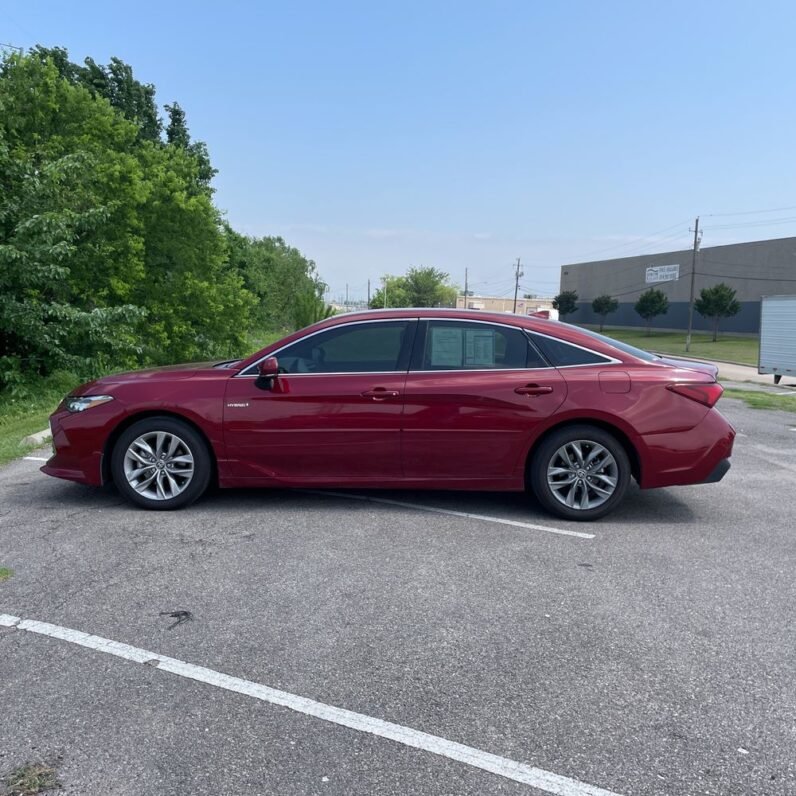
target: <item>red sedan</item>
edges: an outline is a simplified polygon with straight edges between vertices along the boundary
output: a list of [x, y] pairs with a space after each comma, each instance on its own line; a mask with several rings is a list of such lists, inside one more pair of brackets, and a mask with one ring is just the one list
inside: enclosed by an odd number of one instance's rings
[[643, 489], [719, 481], [728, 470], [735, 432], [714, 406], [723, 392], [712, 366], [661, 358], [594, 333], [555, 321], [476, 311], [405, 309], [342, 314], [297, 332], [243, 360], [162, 368], [108, 376], [76, 388], [50, 416], [55, 453], [42, 469], [47, 474], [96, 486], [112, 480], [129, 501], [151, 510], [186, 507], [202, 495], [212, 480], [222, 487], [325, 487], [532, 491], [544, 508], [566, 519], [589, 520], [605, 515], [622, 500], [632, 475]]

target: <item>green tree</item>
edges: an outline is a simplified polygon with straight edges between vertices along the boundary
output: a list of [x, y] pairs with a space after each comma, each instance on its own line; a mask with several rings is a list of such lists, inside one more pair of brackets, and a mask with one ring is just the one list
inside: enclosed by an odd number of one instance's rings
[[659, 289], [651, 288], [640, 295], [634, 306], [635, 311], [646, 321], [647, 336], [651, 336], [651, 326], [652, 320], [656, 317], [667, 313], [669, 304], [667, 296]]
[[177, 102], [172, 103], [164, 106], [169, 118], [169, 122], [166, 128], [166, 139], [168, 143], [186, 149], [190, 146], [190, 137], [187, 125], [185, 112]]
[[604, 322], [607, 315], [616, 312], [619, 306], [618, 300], [609, 295], [605, 294], [595, 298], [592, 302], [592, 311], [601, 318], [599, 328], [602, 333]]
[[552, 303], [554, 308], [558, 310], [561, 317], [574, 313], [578, 309], [577, 305], [578, 297], [577, 291], [564, 291], [555, 296]]
[[[73, 77], [82, 67], [70, 65], [63, 50], [52, 55], [11, 56], [0, 63], [0, 325], [0, 386], [66, 366], [87, 375], [110, 368], [241, 353], [255, 301], [237, 268], [231, 264], [219, 214], [203, 181], [203, 165], [192, 150], [143, 135], [140, 119], [130, 119], [103, 94]], [[130, 73], [122, 69], [115, 85], [123, 87]], [[114, 74], [97, 71], [97, 82]]]
[[694, 307], [699, 314], [706, 318], [712, 319], [713, 331], [712, 341], [717, 341], [720, 319], [737, 315], [741, 308], [741, 304], [736, 298], [736, 291], [726, 284], [722, 282], [711, 287], [702, 289], [699, 298], [694, 302]]
[[444, 307], [455, 306], [458, 292], [457, 288], [449, 282], [449, 274], [432, 267], [409, 268], [405, 276], [386, 276], [382, 287], [375, 292], [370, 301], [370, 308], [395, 307]]
[[[260, 329], [289, 330], [300, 328], [324, 317], [326, 310], [321, 308], [326, 287], [318, 275], [315, 263], [306, 257], [297, 249], [288, 245], [281, 237], [266, 237], [258, 238], [241, 235], [226, 225], [225, 232], [230, 265], [240, 274], [246, 287], [256, 298], [253, 318], [254, 326]], [[309, 298], [314, 296], [315, 304]]]

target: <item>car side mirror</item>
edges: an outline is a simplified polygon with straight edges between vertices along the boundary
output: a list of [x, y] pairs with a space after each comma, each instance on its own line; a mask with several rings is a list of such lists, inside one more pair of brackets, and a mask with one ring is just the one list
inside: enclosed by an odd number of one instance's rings
[[279, 373], [279, 365], [277, 357], [272, 356], [266, 358], [259, 363], [257, 367], [258, 373], [258, 378], [256, 382], [257, 386], [263, 389], [271, 389]]

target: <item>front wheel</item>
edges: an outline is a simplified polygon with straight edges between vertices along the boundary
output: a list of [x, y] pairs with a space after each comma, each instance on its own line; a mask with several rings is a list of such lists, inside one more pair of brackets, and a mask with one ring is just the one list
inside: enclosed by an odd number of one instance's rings
[[188, 424], [176, 419], [167, 417], [152, 417], [136, 422], [121, 434], [112, 452], [111, 467], [113, 479], [118, 489], [131, 502], [146, 509], [167, 510], [181, 508], [194, 502], [204, 493], [209, 483], [212, 468], [211, 457], [204, 439]]
[[532, 490], [539, 501], [548, 511], [565, 519], [587, 521], [604, 516], [614, 509], [624, 496], [630, 480], [631, 470], [627, 454], [621, 443], [609, 432], [591, 425], [573, 425], [554, 432], [542, 442], [534, 453], [529, 467], [529, 479]]

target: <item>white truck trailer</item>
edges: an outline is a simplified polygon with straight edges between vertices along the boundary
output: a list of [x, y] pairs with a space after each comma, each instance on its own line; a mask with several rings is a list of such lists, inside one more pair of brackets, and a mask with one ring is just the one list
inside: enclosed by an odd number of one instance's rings
[[773, 374], [775, 384], [778, 384], [783, 376], [796, 377], [796, 295], [762, 296], [761, 305], [760, 340], [758, 373], [763, 374]]

